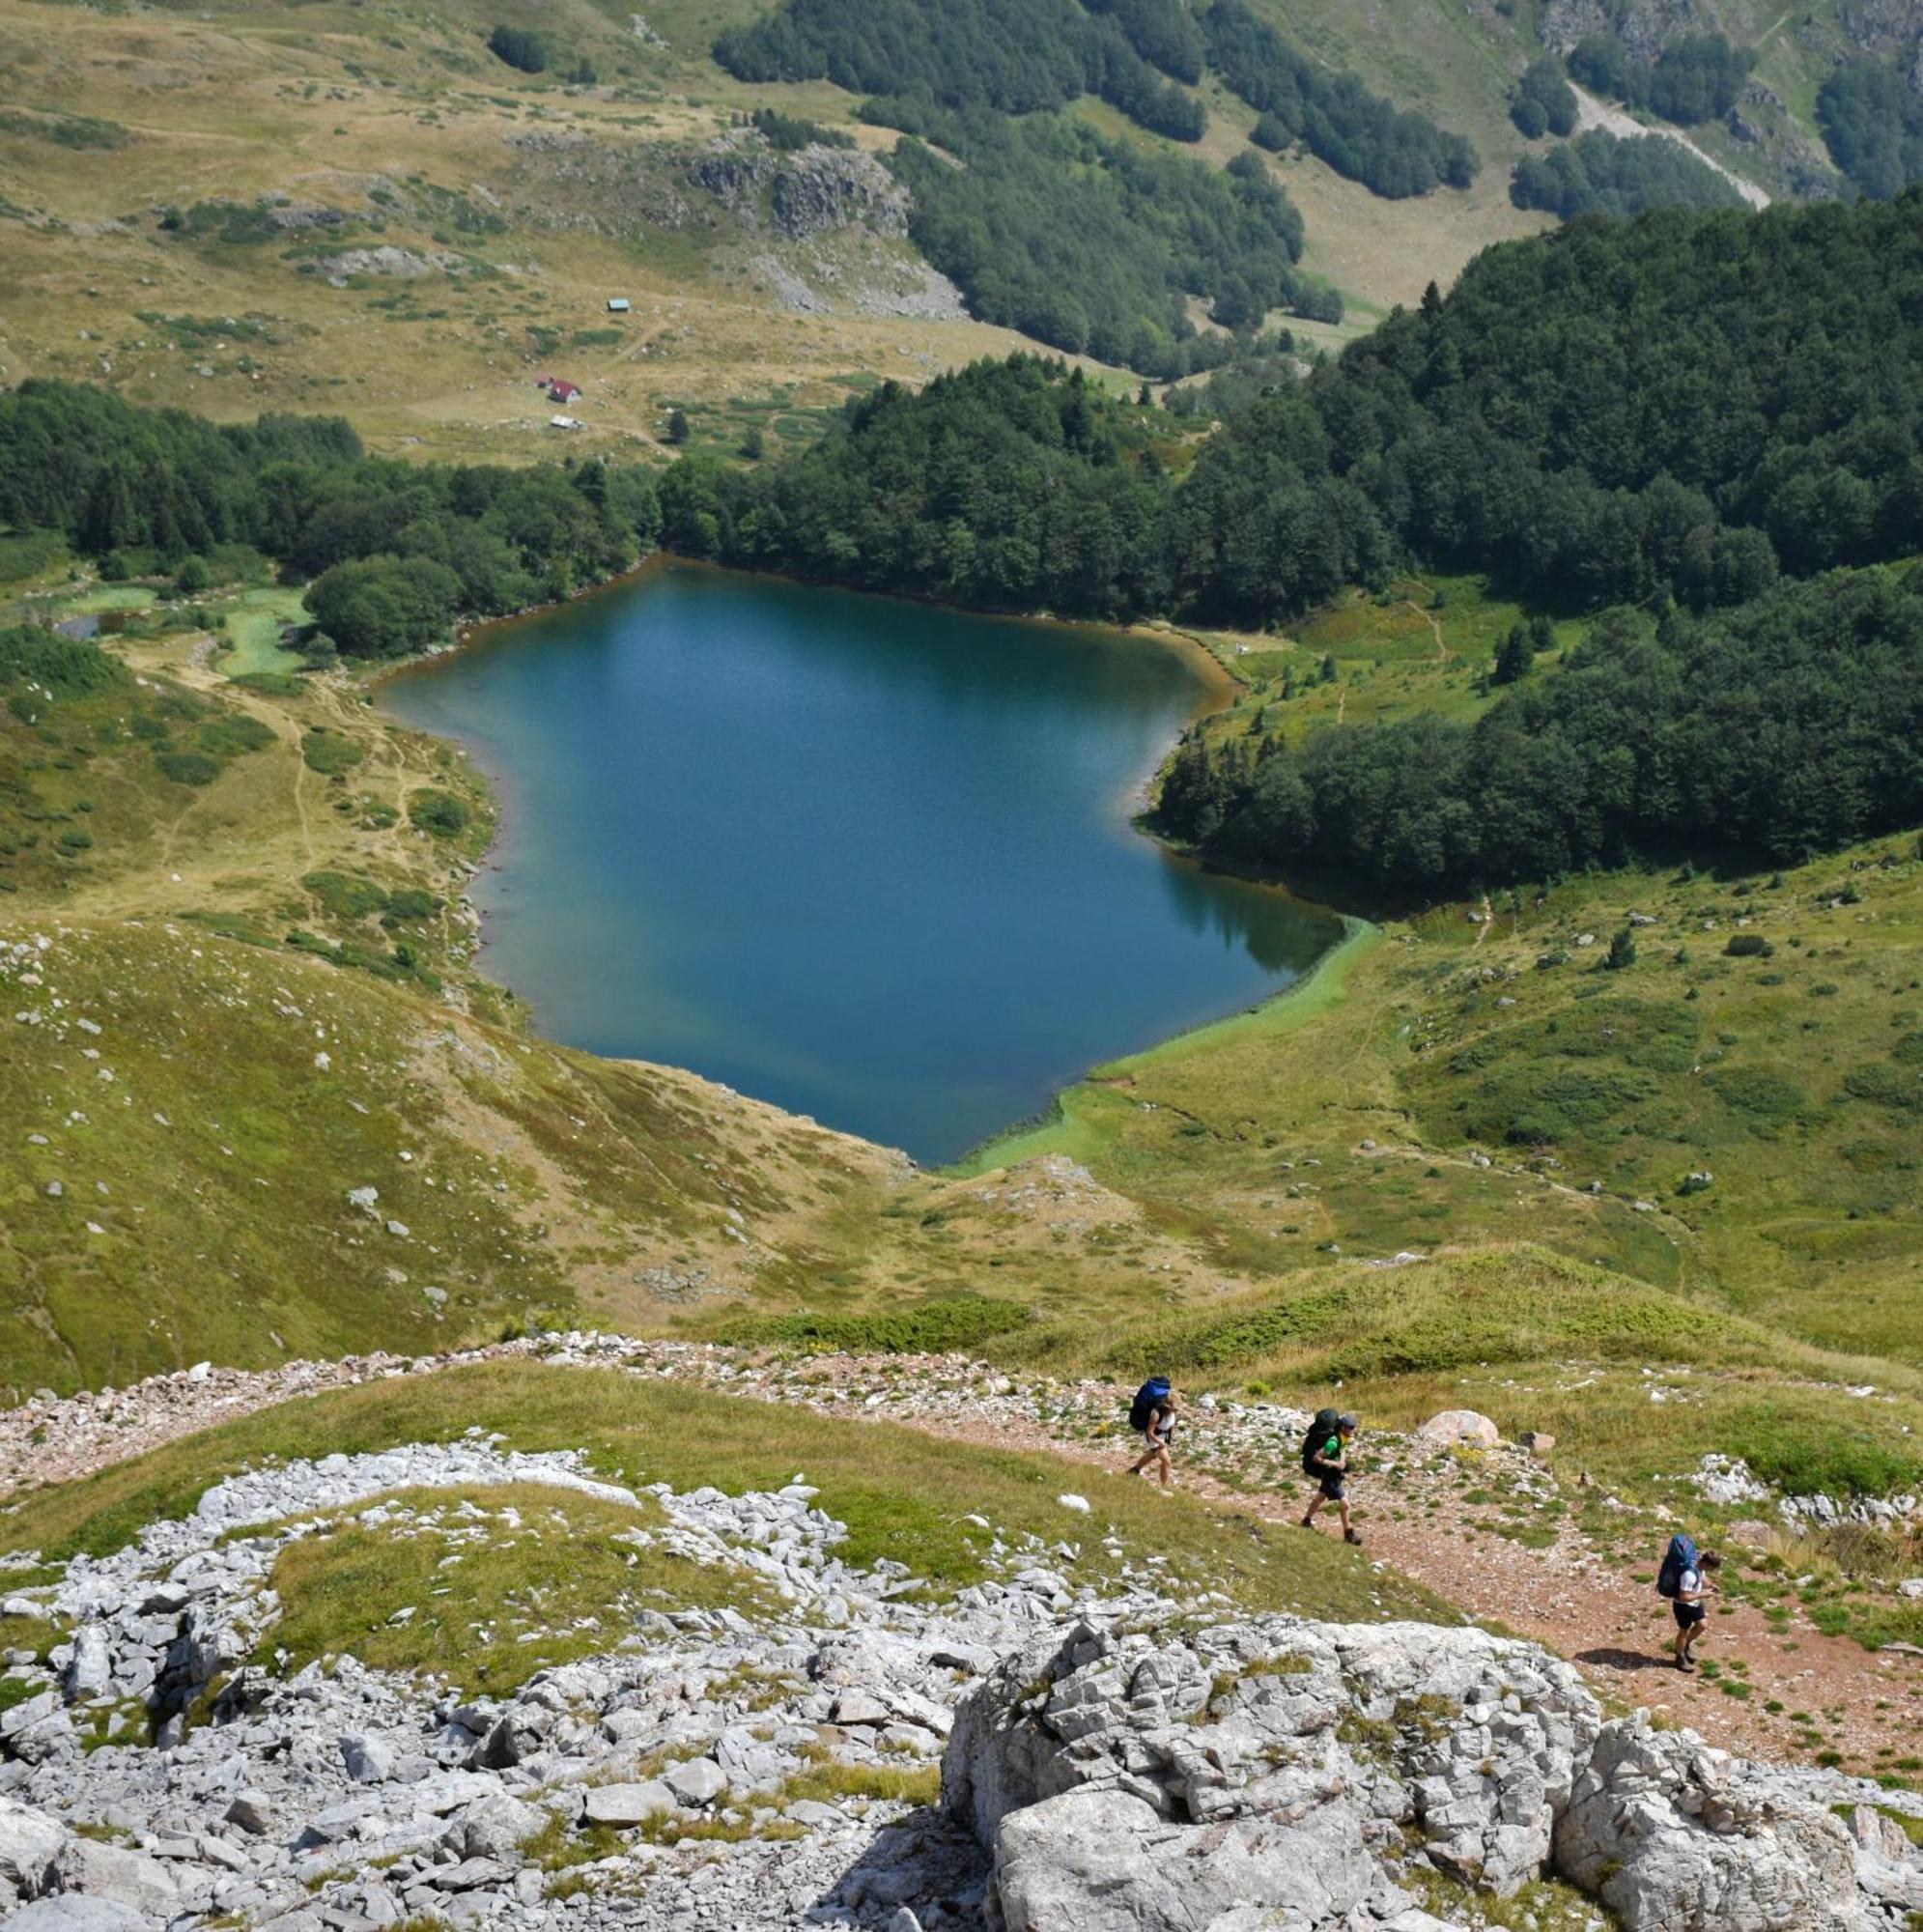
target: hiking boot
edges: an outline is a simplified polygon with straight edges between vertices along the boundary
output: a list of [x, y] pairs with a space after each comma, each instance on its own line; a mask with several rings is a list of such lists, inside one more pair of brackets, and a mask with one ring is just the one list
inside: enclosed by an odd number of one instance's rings
[[1681, 1671], [1686, 1674], [1695, 1674], [1697, 1670], [1697, 1664], [1685, 1656], [1678, 1659], [1676, 1667]]
[[1363, 1541], [1359, 1533], [1351, 1529], [1344, 1532], [1344, 1542], [1349, 1545], [1360, 1547]]
[[1300, 1526], [1306, 1529], [1313, 1530], [1315, 1525], [1313, 1518], [1306, 1516], [1300, 1520]]

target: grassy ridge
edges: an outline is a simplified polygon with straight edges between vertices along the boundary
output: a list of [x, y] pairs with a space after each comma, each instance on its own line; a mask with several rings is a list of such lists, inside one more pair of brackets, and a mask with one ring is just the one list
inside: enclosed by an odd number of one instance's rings
[[[1029, 1533], [1052, 1543], [1068, 1535], [1081, 1548], [1078, 1577], [1111, 1577], [1119, 1561], [1097, 1547], [1111, 1531], [1130, 1560], [1166, 1556], [1174, 1584], [1224, 1590], [1240, 1605], [1344, 1618], [1449, 1614], [1415, 1586], [1374, 1574], [1356, 1552], [1247, 1520], [1228, 1520], [1189, 1497], [1153, 1494], [1147, 1485], [1105, 1478], [1050, 1457], [966, 1446], [883, 1424], [851, 1422], [622, 1374], [519, 1362], [485, 1365], [347, 1390], [268, 1410], [24, 1501], [8, 1515], [8, 1542], [56, 1559], [81, 1549], [102, 1554], [127, 1543], [147, 1520], [184, 1514], [209, 1485], [260, 1460], [361, 1453], [409, 1442], [455, 1440], [476, 1425], [524, 1451], [579, 1447], [601, 1474], [630, 1485], [663, 1480], [677, 1488], [778, 1489], [801, 1472], [821, 1491], [818, 1503], [851, 1531], [838, 1552], [857, 1566], [893, 1557], [943, 1593], [983, 1577], [993, 1534], [968, 1519], [985, 1516], [1004, 1537]], [[1091, 1493], [1093, 1517], [1071, 1516], [1055, 1498], [1066, 1487]]]

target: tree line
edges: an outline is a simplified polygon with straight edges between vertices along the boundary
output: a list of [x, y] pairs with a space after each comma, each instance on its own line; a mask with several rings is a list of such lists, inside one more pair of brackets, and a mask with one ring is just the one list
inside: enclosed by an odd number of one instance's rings
[[280, 564], [293, 581], [309, 582], [308, 606], [334, 645], [353, 656], [394, 656], [438, 640], [457, 614], [495, 615], [562, 597], [629, 566], [656, 543], [660, 524], [654, 483], [647, 470], [587, 462], [563, 467], [414, 466], [367, 456], [351, 426], [339, 418], [267, 415], [250, 425], [214, 425], [178, 411], [144, 411], [98, 388], [36, 379], [0, 395], [0, 523], [56, 531], [111, 576], [172, 571], [225, 546], [244, 545]]
[[1260, 116], [1252, 139], [1275, 152], [1300, 144], [1336, 170], [1386, 198], [1417, 197], [1442, 185], [1460, 188], [1470, 185], [1481, 163], [1471, 143], [1415, 113], [1401, 110], [1371, 92], [1353, 72], [1329, 71], [1305, 56], [1241, 0], [1215, 0], [1201, 16], [1209, 66]]
[[[1032, 356], [968, 370], [915, 394], [890, 386], [850, 405], [828, 438], [795, 461], [746, 477], [717, 472], [697, 490], [702, 554], [824, 578], [1002, 606], [1107, 616], [1169, 612], [1257, 628], [1289, 618], [1349, 583], [1379, 584], [1409, 564], [1490, 571], [1532, 601], [1578, 610], [1670, 599], [1695, 612], [1739, 606], [1790, 577], [1916, 554], [1923, 540], [1923, 193], [1896, 202], [1653, 213], [1626, 222], [1585, 218], [1551, 234], [1485, 249], [1445, 300], [1434, 291], [1300, 380], [1277, 380], [1202, 442], [1179, 489], [1165, 472], [1152, 417]], [[671, 546], [681, 486], [662, 485]]]
[[1735, 104], [1757, 58], [1753, 49], [1733, 44], [1723, 34], [1683, 37], [1665, 45], [1653, 63], [1636, 60], [1612, 34], [1596, 34], [1579, 41], [1567, 57], [1568, 70], [1575, 79], [1600, 95], [1649, 111], [1678, 126], [1691, 127], [1726, 115]]
[[1923, 180], [1923, 99], [1911, 86], [1907, 71], [1895, 65], [1865, 57], [1843, 62], [1825, 80], [1818, 96], [1818, 119], [1832, 159], [1853, 186], [1869, 197], [1887, 200]]
[[1200, 102], [1157, 72], [1133, 43], [1130, 30], [1181, 64], [1180, 49], [1170, 40], [1166, 16], [1143, 0], [1094, 14], [1071, 0], [867, 0], [857, 9], [834, 0], [788, 0], [775, 13], [721, 35], [713, 45], [716, 60], [737, 78], [755, 83], [828, 79], [852, 92], [872, 97], [919, 99], [951, 109], [985, 107], [1015, 115], [1063, 106], [1085, 93], [1106, 99], [1148, 128], [1187, 142], [1200, 138], [1207, 123]]
[[1923, 582], [1870, 568], [1785, 585], [1740, 609], [1697, 616], [1674, 609], [1657, 624], [1619, 611], [1602, 617], [1556, 673], [1516, 686], [1471, 725], [1433, 718], [1314, 731], [1296, 746], [1256, 733], [1214, 742], [1192, 730], [1171, 762], [1161, 797], [1161, 820], [1172, 833], [1221, 852], [1400, 900], [1521, 880], [1547, 880], [1588, 867], [1725, 851], [1790, 864], [1876, 833], [1923, 822], [1923, 763], [1913, 751], [1923, 729]]

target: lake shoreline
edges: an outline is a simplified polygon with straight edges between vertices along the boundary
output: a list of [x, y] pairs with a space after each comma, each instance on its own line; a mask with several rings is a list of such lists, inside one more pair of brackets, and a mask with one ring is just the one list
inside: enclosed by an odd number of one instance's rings
[[[919, 597], [818, 585], [778, 573], [748, 571], [658, 552], [636, 567], [570, 598], [465, 628], [456, 644], [384, 668], [362, 684], [372, 694], [469, 654], [475, 645], [502, 642], [528, 622], [596, 606], [608, 593], [636, 590], [652, 579], [671, 574], [694, 579], [904, 606], [1012, 627], [1039, 627], [1077, 638], [1097, 652], [1123, 642], [1153, 645], [1157, 654], [1179, 664], [1194, 691], [1173, 734], [1158, 739], [1140, 769], [1098, 810], [1124, 840], [1143, 839], [1167, 866], [1197, 879], [1231, 880], [1289, 905], [1315, 931], [1313, 955], [1287, 967], [1299, 980], [1214, 1013], [1179, 1019], [1165, 1032], [1138, 1033], [1121, 1057], [1131, 1057], [1282, 999], [1340, 949], [1346, 923], [1336, 909], [1303, 897], [1287, 881], [1194, 852], [1163, 836], [1148, 814], [1156, 779], [1182, 731], [1231, 704], [1246, 686], [1202, 639], [1169, 624], [1104, 624], [1034, 614], [978, 611]], [[500, 961], [496, 909], [481, 905], [478, 869], [462, 895], [476, 910], [481, 945], [474, 968], [495, 983], [514, 990], [536, 1032], [609, 1058], [674, 1066], [704, 1082], [742, 1093], [835, 1132], [890, 1148], [916, 1137], [916, 1129], [877, 1133], [874, 1124], [841, 1124], [851, 1117], [790, 1095], [778, 1099], [724, 1061], [700, 1065], [667, 1042], [636, 1046], [596, 1045], [557, 1014], [543, 1012], [541, 995], [525, 984], [528, 968]], [[503, 853], [526, 809], [508, 751], [486, 752], [485, 735], [429, 718], [418, 722], [385, 707], [389, 720], [431, 740], [457, 746], [495, 791], [497, 802], [495, 831], [480, 864], [497, 876], [508, 867]], [[1117, 1058], [1098, 1044], [1089, 1062], [1052, 1076], [1044, 1113], [1099, 1065]], [[997, 1143], [1036, 1119], [1032, 1111], [993, 1127], [975, 1146]], [[923, 1138], [918, 1159], [928, 1166], [967, 1157], [929, 1148]], [[1279, 962], [1265, 969], [1273, 977], [1284, 971]], [[1076, 1030], [1065, 1036], [1072, 1053]]]

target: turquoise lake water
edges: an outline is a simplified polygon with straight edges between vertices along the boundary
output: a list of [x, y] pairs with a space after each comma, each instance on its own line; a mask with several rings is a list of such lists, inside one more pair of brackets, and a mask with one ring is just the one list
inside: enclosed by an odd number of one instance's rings
[[1204, 696], [1184, 660], [1145, 639], [995, 619], [680, 565], [495, 631], [471, 648], [391, 680], [382, 702], [400, 720], [463, 742], [501, 790], [504, 826], [474, 896], [484, 915], [483, 968], [529, 1002], [544, 1034], [598, 1053], [671, 1063], [934, 1163], [1030, 1115], [1092, 1065], [1246, 1006], [1290, 982], [1338, 936], [1334, 920], [1273, 890], [1202, 870], [1132, 829], [1141, 785]]

